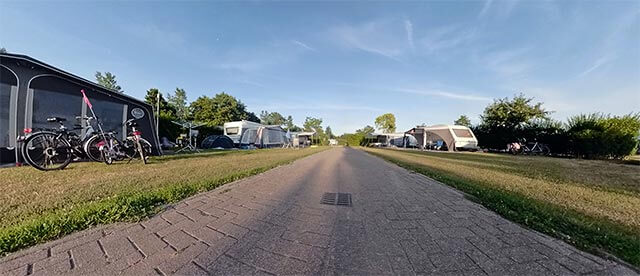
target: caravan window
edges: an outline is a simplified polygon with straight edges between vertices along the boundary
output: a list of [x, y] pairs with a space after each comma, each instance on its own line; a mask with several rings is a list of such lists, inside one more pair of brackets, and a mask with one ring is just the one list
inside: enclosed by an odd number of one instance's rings
[[239, 134], [239, 127], [229, 127], [225, 129], [226, 135], [235, 135]]
[[470, 131], [471, 130], [465, 129], [453, 129], [454, 133], [457, 137], [464, 138], [473, 138], [473, 136]]

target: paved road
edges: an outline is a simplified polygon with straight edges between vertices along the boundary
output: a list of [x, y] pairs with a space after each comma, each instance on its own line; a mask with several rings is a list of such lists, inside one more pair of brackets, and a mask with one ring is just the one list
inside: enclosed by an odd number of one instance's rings
[[[480, 275], [601, 274], [622, 275], [635, 273], [623, 266], [580, 251], [562, 242], [523, 228], [502, 218], [465, 198], [458, 192], [425, 177], [410, 172], [360, 151], [346, 148], [336, 148], [188, 199], [146, 221], [134, 224], [118, 224], [91, 229], [8, 256], [0, 261], [0, 274], [18, 275], [35, 274], [172, 274], [204, 275], [289, 274], [449, 274]], [[322, 196], [327, 193], [351, 193], [352, 207], [321, 204]]]

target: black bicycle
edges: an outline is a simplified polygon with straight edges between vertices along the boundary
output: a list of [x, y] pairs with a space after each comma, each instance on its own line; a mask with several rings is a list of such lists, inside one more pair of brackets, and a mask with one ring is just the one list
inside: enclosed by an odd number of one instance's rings
[[[22, 152], [25, 162], [37, 169], [45, 171], [64, 169], [73, 159], [83, 159], [87, 156], [83, 149], [84, 145], [88, 140], [97, 135], [93, 130], [90, 123], [91, 118], [87, 117], [77, 117], [75, 118], [87, 121], [87, 127], [84, 128], [86, 134], [82, 137], [67, 129], [64, 124], [66, 118], [52, 117], [46, 120], [51, 123], [59, 123], [59, 128], [51, 130], [44, 130], [33, 133], [24, 140], [22, 147]], [[80, 127], [73, 130], [83, 129]]]
[[146, 164], [151, 153], [152, 147], [150, 143], [145, 139], [141, 137], [142, 133], [139, 131], [138, 126], [134, 119], [130, 119], [125, 122], [125, 124], [130, 130], [126, 138], [121, 142], [117, 137], [117, 132], [104, 132], [104, 134], [96, 135], [90, 138], [86, 141], [84, 150], [89, 158], [95, 161], [111, 164], [115, 161], [121, 161], [128, 158], [128, 163], [129, 162], [138, 157]]

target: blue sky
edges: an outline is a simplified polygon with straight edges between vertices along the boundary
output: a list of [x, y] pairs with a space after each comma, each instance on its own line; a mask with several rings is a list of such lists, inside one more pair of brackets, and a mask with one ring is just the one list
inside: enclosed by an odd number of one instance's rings
[[584, 112], [623, 114], [640, 111], [640, 1], [488, 1], [338, 2], [164, 2], [160, 1], [128, 2], [0, 2], [0, 45], [12, 52], [26, 54], [91, 80], [95, 71], [109, 71], [117, 75], [118, 81], [127, 94], [142, 98], [148, 88], [155, 87], [166, 93], [180, 87], [186, 90], [190, 100], [224, 91], [240, 99], [256, 114], [265, 109], [292, 116], [300, 126], [306, 116], [321, 117], [336, 133], [351, 132], [373, 122], [376, 116], [388, 112], [396, 114], [399, 131], [420, 124], [450, 123], [461, 114], [466, 114], [477, 124], [481, 112], [492, 100], [522, 92], [544, 103], [557, 119]]

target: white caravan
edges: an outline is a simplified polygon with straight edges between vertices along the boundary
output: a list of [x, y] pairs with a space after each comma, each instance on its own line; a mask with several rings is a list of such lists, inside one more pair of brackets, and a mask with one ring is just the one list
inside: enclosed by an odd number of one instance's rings
[[243, 120], [241, 121], [237, 121], [224, 123], [224, 135], [228, 136], [234, 143], [239, 146], [241, 137], [247, 130], [253, 129], [257, 129], [263, 126], [262, 124], [249, 121]]

